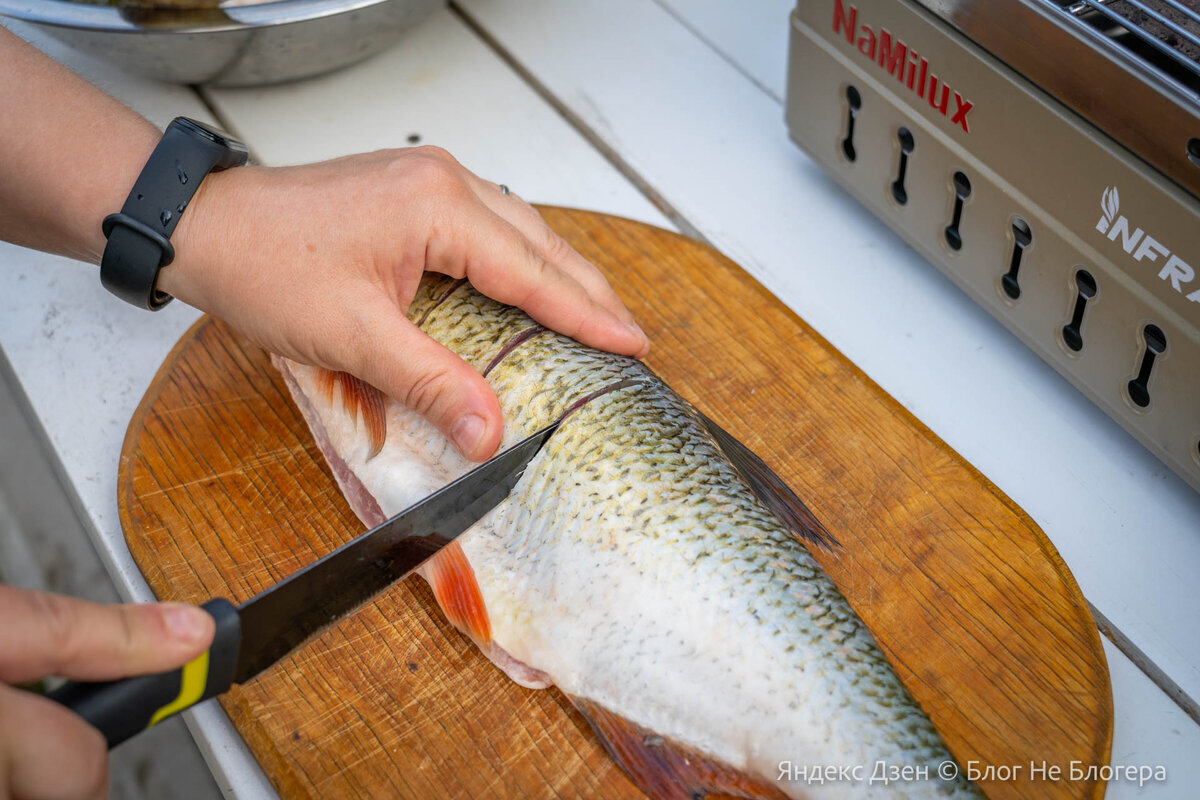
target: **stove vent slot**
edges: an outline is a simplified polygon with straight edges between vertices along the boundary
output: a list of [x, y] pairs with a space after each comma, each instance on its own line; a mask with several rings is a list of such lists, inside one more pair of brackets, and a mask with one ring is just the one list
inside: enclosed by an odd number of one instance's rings
[[842, 142], [843, 153], [849, 161], [854, 162], [857, 156], [854, 144], [855, 122], [862, 105], [861, 95], [854, 86], [847, 86], [846, 91], [847, 112], [846, 135]]
[[951, 222], [944, 231], [946, 241], [951, 248], [956, 251], [961, 249], [963, 243], [959, 227], [961, 223], [964, 205], [971, 193], [971, 183], [967, 176], [961, 171], [956, 171], [953, 176], [954, 202]]
[[1045, 0], [1083, 23], [1098, 31], [1115, 44], [1194, 91], [1200, 94], [1200, 4], [1193, 0]]
[[900, 153], [896, 178], [891, 185], [892, 197], [901, 205], [905, 205], [908, 199], [905, 184], [905, 179], [908, 161], [915, 148], [914, 137], [908, 128], [901, 126], [897, 134]]
[[1014, 217], [1011, 227], [1013, 240], [1013, 250], [1011, 256], [1009, 270], [1001, 279], [1001, 285], [1006, 295], [1013, 300], [1019, 299], [1021, 292], [1018, 276], [1024, 251], [1032, 242], [1032, 232], [1028, 224], [1021, 217]]
[[1063, 341], [1073, 351], [1078, 352], [1083, 349], [1084, 343], [1082, 332], [1082, 326], [1086, 309], [1090, 301], [1097, 294], [1097, 284], [1091, 273], [1083, 269], [1079, 269], [1075, 274], [1075, 282], [1077, 289], [1077, 294], [1071, 320], [1062, 330]]
[[1156, 357], [1161, 356], [1166, 350], [1167, 344], [1165, 334], [1157, 325], [1147, 324], [1143, 329], [1142, 336], [1145, 346], [1137, 376], [1127, 384], [1127, 389], [1130, 400], [1137, 406], [1144, 409], [1150, 404], [1149, 384]]

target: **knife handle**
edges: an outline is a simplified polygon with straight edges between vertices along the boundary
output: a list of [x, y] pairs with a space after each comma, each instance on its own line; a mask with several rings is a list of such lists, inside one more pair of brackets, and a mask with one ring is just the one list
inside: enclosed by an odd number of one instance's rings
[[103, 682], [67, 682], [47, 694], [48, 698], [77, 713], [104, 735], [110, 749], [162, 720], [204, 700], [227, 691], [232, 685], [240, 644], [240, 619], [236, 608], [226, 599], [214, 599], [200, 606], [215, 619], [216, 631], [210, 648], [183, 666], [172, 671]]

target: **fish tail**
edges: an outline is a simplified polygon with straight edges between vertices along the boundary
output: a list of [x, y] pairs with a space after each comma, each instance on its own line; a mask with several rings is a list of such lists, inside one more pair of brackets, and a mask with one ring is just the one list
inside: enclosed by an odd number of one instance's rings
[[370, 444], [368, 460], [380, 452], [386, 439], [386, 412], [383, 394], [378, 389], [347, 373], [321, 369], [316, 374], [317, 389], [332, 406], [336, 386], [343, 410], [357, 420], [361, 419], [366, 429]]
[[458, 542], [450, 542], [422, 566], [421, 571], [431, 586], [439, 605], [450, 622], [473, 639], [486, 654], [490, 650], [491, 636], [490, 621], [482, 595], [472, 567]]
[[751, 800], [786, 800], [786, 796], [778, 787], [714, 759], [697, 750], [658, 735], [584, 698], [567, 695], [595, 731], [609, 753], [642, 791], [654, 800], [695, 800], [713, 795]]

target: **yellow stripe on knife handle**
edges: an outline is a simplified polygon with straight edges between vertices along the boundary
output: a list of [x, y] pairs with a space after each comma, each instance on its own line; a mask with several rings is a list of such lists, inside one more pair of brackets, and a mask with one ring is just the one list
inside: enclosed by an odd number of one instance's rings
[[203, 697], [207, 682], [209, 662], [209, 651], [205, 650], [202, 654], [183, 666], [180, 691], [177, 697], [171, 702], [158, 709], [151, 718], [147, 727], [152, 727], [162, 720], [197, 703]]

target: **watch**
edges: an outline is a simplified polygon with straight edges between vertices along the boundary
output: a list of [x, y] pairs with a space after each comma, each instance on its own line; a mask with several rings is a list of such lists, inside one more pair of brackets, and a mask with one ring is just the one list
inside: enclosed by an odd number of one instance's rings
[[169, 125], [136, 181], [120, 212], [107, 216], [101, 225], [107, 240], [101, 262], [101, 282], [113, 294], [141, 308], [158, 311], [173, 298], [156, 288], [159, 270], [173, 261], [175, 253], [169, 239], [192, 198], [207, 174], [244, 164], [248, 156], [246, 146], [219, 130], [186, 117], [177, 117]]

